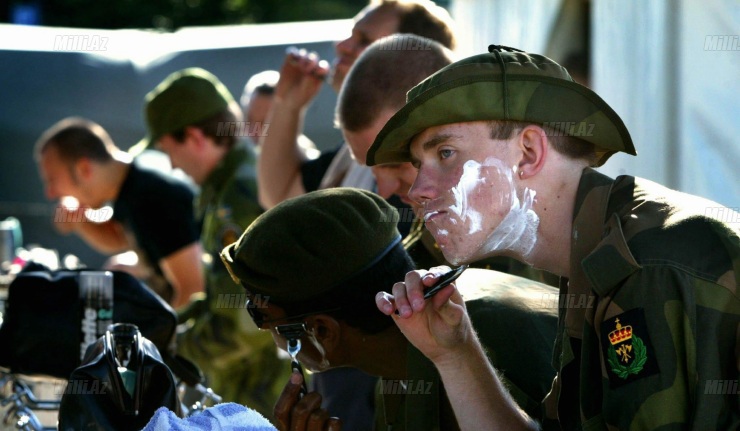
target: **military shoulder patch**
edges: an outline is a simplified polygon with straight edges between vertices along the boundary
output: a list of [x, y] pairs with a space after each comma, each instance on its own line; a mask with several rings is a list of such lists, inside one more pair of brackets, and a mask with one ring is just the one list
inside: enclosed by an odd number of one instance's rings
[[645, 322], [643, 308], [636, 308], [604, 321], [601, 326], [602, 349], [606, 367], [610, 382], [610, 387], [614, 389], [630, 382], [658, 373], [658, 368], [654, 353]]

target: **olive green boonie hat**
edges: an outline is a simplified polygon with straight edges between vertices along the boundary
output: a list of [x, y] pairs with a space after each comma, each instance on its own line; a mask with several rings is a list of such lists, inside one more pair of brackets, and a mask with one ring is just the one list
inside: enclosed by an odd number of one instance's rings
[[611, 107], [595, 93], [586, 87], [574, 82], [566, 69], [545, 56], [523, 52], [510, 48], [491, 45], [488, 53], [469, 57], [442, 68], [407, 92], [407, 103], [386, 124], [376, 138], [367, 155], [367, 165], [405, 162], [410, 161], [410, 141], [418, 134], [430, 127], [461, 122], [503, 120], [529, 122], [549, 126], [555, 130], [564, 129], [563, 135], [575, 136], [596, 146], [598, 165], [602, 165], [617, 150], [636, 155], [631, 138], [623, 122]]
[[364, 190], [349, 188], [333, 188], [309, 193], [283, 202], [258, 217], [245, 231], [239, 240], [223, 249], [221, 258], [234, 279], [251, 293], [266, 296], [279, 305], [310, 300], [341, 287], [345, 282], [369, 269], [401, 242], [401, 237], [396, 226], [396, 210], [378, 195]]
[[175, 132], [187, 126], [201, 122], [227, 109], [234, 100], [227, 88], [212, 73], [200, 68], [188, 68], [171, 74], [145, 96], [145, 115], [149, 135], [145, 138], [147, 147], [151, 147], [159, 139], [166, 134]]

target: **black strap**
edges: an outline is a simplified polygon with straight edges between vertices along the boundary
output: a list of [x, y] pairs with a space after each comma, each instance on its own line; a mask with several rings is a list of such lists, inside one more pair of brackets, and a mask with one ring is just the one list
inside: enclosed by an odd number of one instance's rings
[[204, 383], [205, 380], [199, 368], [191, 361], [179, 355], [173, 355], [166, 353], [162, 355], [163, 361], [168, 366], [175, 376], [191, 387]]
[[489, 45], [488, 49], [490, 53], [494, 54], [499, 62], [502, 72], [503, 99], [504, 107], [504, 120], [510, 120], [509, 109], [509, 100], [508, 93], [507, 80], [506, 65], [499, 51], [518, 52], [524, 52], [518, 49], [501, 45]]

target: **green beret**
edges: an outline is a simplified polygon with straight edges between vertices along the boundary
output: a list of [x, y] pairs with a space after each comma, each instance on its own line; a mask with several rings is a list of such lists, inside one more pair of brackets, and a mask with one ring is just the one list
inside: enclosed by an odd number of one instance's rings
[[328, 293], [375, 264], [400, 242], [401, 237], [396, 226], [396, 209], [375, 193], [353, 188], [334, 188], [313, 192], [284, 201], [260, 216], [247, 228], [238, 241], [224, 248], [220, 255], [233, 278], [244, 286], [250, 293], [268, 296], [278, 304], [304, 301]]
[[146, 146], [151, 147], [159, 139], [166, 134], [175, 132], [187, 126], [198, 123], [226, 110], [234, 100], [227, 88], [212, 73], [200, 68], [188, 68], [171, 74], [145, 96], [145, 114], [149, 135], [145, 138]]
[[406, 105], [388, 121], [376, 138], [367, 155], [367, 165], [405, 162], [410, 161], [410, 142], [414, 136], [433, 126], [474, 121], [506, 120], [528, 122], [549, 126], [556, 130], [594, 144], [598, 155], [598, 165], [603, 164], [613, 153], [620, 151], [637, 155], [630, 136], [620, 117], [595, 93], [586, 87], [574, 82], [566, 69], [545, 56], [527, 53], [509, 48], [491, 45], [488, 53], [469, 57], [442, 68], [409, 91]]

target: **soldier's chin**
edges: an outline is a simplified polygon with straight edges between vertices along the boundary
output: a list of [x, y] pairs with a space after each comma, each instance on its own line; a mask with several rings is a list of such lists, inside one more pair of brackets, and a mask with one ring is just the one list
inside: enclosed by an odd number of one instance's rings
[[476, 260], [478, 260], [469, 255], [464, 256], [456, 255], [448, 255], [443, 253], [446, 259], [451, 265], [455, 266], [459, 266], [465, 264], [470, 264]]
[[470, 263], [471, 259], [471, 255], [462, 253], [458, 250], [450, 246], [443, 243], [438, 243], [441, 251], [446, 261], [452, 265], [457, 266], [464, 264]]

